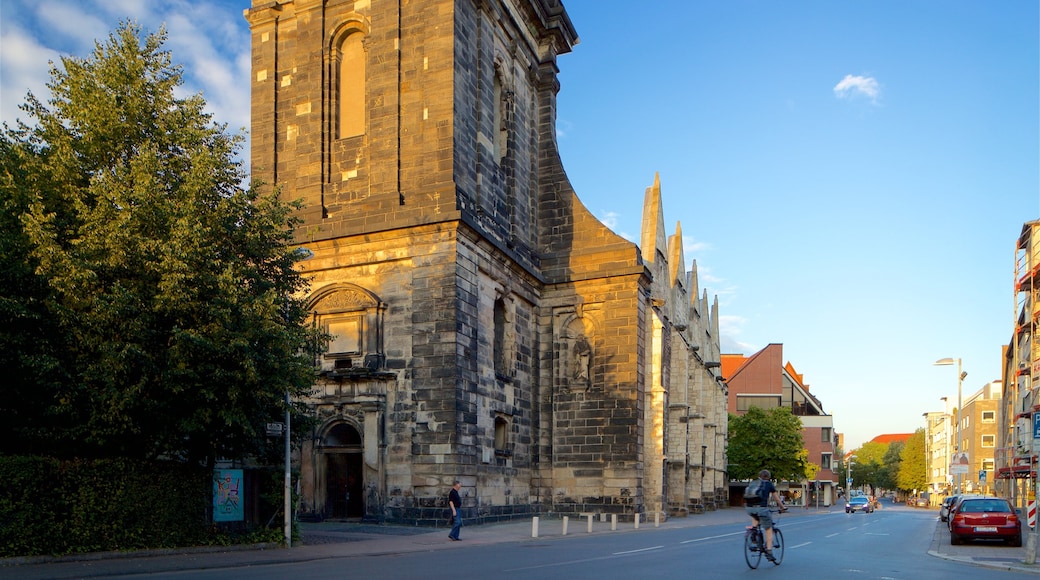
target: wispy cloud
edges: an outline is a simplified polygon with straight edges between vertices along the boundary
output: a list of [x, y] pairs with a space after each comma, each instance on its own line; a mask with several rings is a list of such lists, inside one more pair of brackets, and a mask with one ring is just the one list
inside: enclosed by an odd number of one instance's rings
[[691, 236], [683, 235], [683, 249], [684, 255], [691, 256], [699, 252], [707, 250], [712, 247], [706, 242], [696, 240]]
[[849, 99], [862, 96], [868, 98], [872, 103], [876, 103], [880, 95], [880, 86], [878, 82], [875, 78], [855, 75], [847, 75], [833, 88], [836, 98]]
[[[164, 48], [171, 52], [174, 64], [183, 65], [184, 84], [177, 92], [179, 97], [201, 92], [216, 123], [227, 123], [229, 132], [236, 133], [250, 125], [250, 39], [248, 25], [241, 12], [250, 3], [246, 1], [216, 3], [204, 0], [153, 0], [147, 3], [136, 0], [4, 0], [4, 18], [0, 20], [0, 120], [13, 123], [15, 117], [30, 122], [18, 109], [28, 91], [44, 102], [51, 96], [45, 85], [50, 77], [47, 61], [52, 59], [59, 67], [62, 54], [84, 59], [91, 56], [95, 41], [106, 42], [109, 34], [125, 21], [138, 23], [145, 33], [155, 33], [165, 24], [168, 35]], [[248, 167], [248, 134], [240, 153]]]

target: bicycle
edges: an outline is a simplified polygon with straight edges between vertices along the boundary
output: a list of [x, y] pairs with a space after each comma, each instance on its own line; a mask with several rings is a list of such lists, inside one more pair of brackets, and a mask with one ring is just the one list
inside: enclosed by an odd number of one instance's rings
[[[744, 548], [745, 558], [748, 566], [753, 569], [757, 569], [764, 554], [764, 532], [759, 521], [759, 524], [747, 526], [745, 535]], [[784, 555], [784, 543], [783, 536], [777, 525], [777, 517], [773, 518], [773, 563], [778, 566], [782, 562]], [[779, 509], [770, 509], [771, 512], [778, 514], [788, 510], [781, 508]]]

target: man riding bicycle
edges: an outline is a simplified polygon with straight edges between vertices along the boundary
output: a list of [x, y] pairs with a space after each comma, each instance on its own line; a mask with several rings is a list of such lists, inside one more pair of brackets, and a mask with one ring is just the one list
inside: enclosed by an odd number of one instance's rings
[[760, 525], [765, 531], [765, 555], [768, 561], [775, 561], [772, 553], [773, 541], [773, 523], [769, 505], [770, 499], [774, 499], [782, 512], [786, 511], [782, 499], [770, 479], [771, 475], [768, 470], [764, 469], [759, 472], [759, 479], [749, 484], [748, 491], [752, 493], [746, 492], [744, 497], [745, 501], [746, 512], [752, 517], [754, 525]]

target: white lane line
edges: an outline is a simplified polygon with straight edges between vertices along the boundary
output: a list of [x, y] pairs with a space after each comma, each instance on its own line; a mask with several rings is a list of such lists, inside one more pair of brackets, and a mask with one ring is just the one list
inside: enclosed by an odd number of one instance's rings
[[827, 538], [829, 538], [834, 537], [840, 535], [840, 533], [836, 533], [825, 536]]
[[681, 541], [680, 544], [685, 544], [699, 542], [733, 536], [737, 535], [741, 535], [746, 532], [734, 532], [715, 536], [711, 536], [703, 538]]
[[665, 547], [662, 545], [657, 546], [640, 549], [625, 551], [618, 552], [614, 552], [613, 555], [621, 555], [632, 554], [642, 552], [656, 550]]
[[813, 542], [806, 542], [792, 546], [789, 546], [790, 549], [794, 549], [806, 546], [812, 543]]

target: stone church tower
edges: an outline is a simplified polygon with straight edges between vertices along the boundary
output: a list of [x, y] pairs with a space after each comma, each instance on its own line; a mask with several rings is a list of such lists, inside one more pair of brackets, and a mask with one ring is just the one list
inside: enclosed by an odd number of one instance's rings
[[605, 512], [625, 516], [662, 510], [676, 513], [725, 501], [725, 386], [715, 369], [719, 359], [717, 306], [697, 297], [697, 274], [684, 272], [680, 233], [665, 236], [658, 181], [646, 193], [642, 248], [614, 234], [583, 207], [567, 179], [556, 146], [557, 57], [577, 44], [576, 32], [560, 0], [255, 0], [247, 13], [252, 39], [252, 167], [255, 178], [280, 188], [284, 198], [302, 200], [297, 242], [315, 254], [301, 265], [312, 280], [311, 320], [334, 336], [328, 351], [316, 361], [317, 381], [306, 403], [319, 423], [298, 453], [302, 518], [352, 518], [430, 524], [443, 521], [448, 488], [459, 479], [467, 521], [489, 521], [547, 513]]

